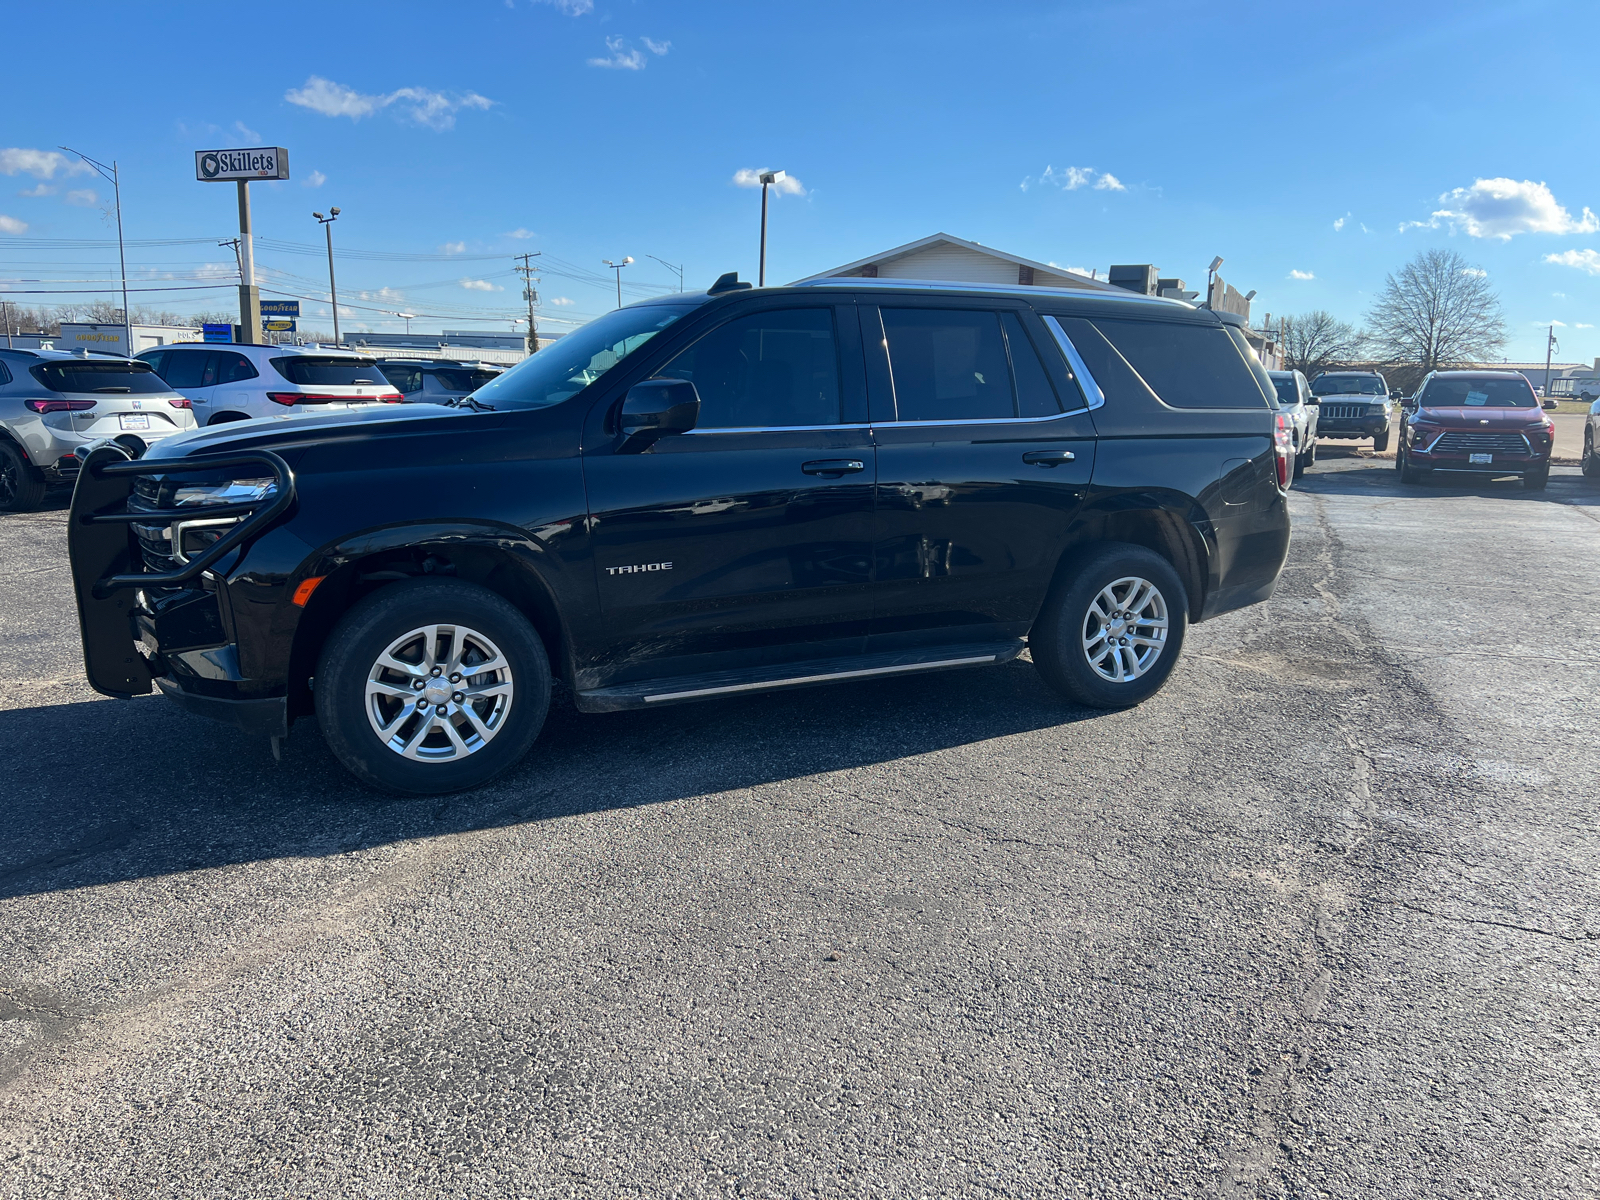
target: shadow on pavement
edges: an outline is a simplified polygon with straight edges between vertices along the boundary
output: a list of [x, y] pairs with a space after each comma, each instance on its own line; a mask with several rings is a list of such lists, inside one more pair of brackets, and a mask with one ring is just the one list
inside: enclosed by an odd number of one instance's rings
[[10, 897], [283, 857], [332, 855], [384, 843], [658, 803], [859, 767], [1091, 718], [1097, 714], [1069, 706], [1048, 690], [1029, 663], [647, 711], [584, 716], [559, 696], [538, 744], [520, 765], [486, 788], [452, 797], [401, 798], [368, 791], [334, 761], [312, 719], [297, 721], [277, 765], [266, 743], [187, 714], [158, 696], [0, 711], [0, 744], [29, 748], [30, 770], [12, 778], [0, 851], [0, 897]]
[[1315, 466], [1293, 484], [1293, 490], [1316, 494], [1387, 495], [1399, 498], [1472, 497], [1588, 505], [1600, 505], [1600, 487], [1570, 468], [1556, 468], [1543, 492], [1525, 489], [1520, 478], [1512, 476], [1499, 477], [1467, 474], [1437, 474], [1424, 483], [1402, 484], [1391, 460], [1369, 459], [1362, 464], [1322, 470]]

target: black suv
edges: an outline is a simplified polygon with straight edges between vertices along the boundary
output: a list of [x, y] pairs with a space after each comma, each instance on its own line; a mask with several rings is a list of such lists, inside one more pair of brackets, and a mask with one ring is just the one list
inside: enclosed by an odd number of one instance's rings
[[460, 409], [391, 407], [201, 431], [164, 441], [137, 460], [109, 443], [87, 453], [74, 496], [69, 539], [89, 681], [105, 695], [162, 691], [185, 707], [276, 738], [313, 712], [338, 758], [367, 783], [430, 794], [477, 785], [519, 760], [540, 733], [556, 676], [586, 713], [1010, 661], [1026, 649], [1050, 686], [1083, 706], [1123, 708], [1154, 694], [1172, 670], [1189, 623], [1268, 598], [1286, 555], [1288, 459], [1275, 429], [1274, 388], [1231, 316], [1135, 295], [848, 280], [758, 291], [725, 275], [710, 291], [637, 303], [596, 320], [485, 384]]
[[450, 405], [495, 378], [503, 369], [476, 362], [465, 362], [447, 359], [425, 360], [380, 359], [377, 365], [386, 380], [400, 392], [405, 403], [432, 403]]

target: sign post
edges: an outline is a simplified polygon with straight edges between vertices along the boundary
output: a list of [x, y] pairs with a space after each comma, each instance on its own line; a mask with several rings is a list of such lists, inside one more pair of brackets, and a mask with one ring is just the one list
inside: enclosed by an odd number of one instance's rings
[[246, 149], [195, 151], [196, 178], [203, 182], [236, 182], [240, 224], [240, 323], [245, 337], [256, 338], [261, 327], [261, 316], [259, 292], [254, 279], [253, 244], [248, 184], [252, 180], [289, 180], [288, 151], [281, 146]]

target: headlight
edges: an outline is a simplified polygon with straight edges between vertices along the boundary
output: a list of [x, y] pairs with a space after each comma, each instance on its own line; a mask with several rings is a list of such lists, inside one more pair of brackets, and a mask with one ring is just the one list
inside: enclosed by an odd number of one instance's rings
[[184, 485], [177, 488], [174, 494], [174, 504], [179, 507], [197, 507], [223, 505], [264, 499], [275, 494], [277, 489], [275, 478], [260, 478], [228, 481], [223, 483]]

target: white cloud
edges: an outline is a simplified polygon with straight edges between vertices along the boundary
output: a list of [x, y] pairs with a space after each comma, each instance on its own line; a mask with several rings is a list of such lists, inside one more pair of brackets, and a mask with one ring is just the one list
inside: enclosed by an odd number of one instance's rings
[[603, 57], [592, 57], [587, 60], [588, 65], [595, 67], [638, 71], [644, 69], [648, 61], [642, 51], [629, 47], [624, 38], [607, 36], [604, 42], [610, 55]]
[[460, 254], [465, 252], [466, 248], [466, 243], [462, 241], [443, 243], [439, 248], [442, 253], [449, 254]]
[[325, 174], [317, 170], [312, 170], [308, 176], [302, 182], [302, 186], [310, 188], [320, 188], [325, 183], [327, 178]]
[[355, 121], [397, 104], [416, 123], [437, 130], [453, 128], [456, 112], [465, 109], [489, 109], [495, 102], [476, 93], [448, 94], [417, 87], [406, 87], [379, 94], [365, 94], [313, 74], [303, 88], [288, 90], [285, 94], [286, 101], [330, 117], [348, 117]]
[[1563, 328], [1567, 327], [1565, 323], [1558, 320], [1536, 320], [1529, 323], [1540, 327], [1559, 327]]
[[648, 37], [643, 37], [641, 39], [649, 51], [656, 56], [664, 56], [671, 50], [671, 41], [665, 41], [658, 42]]
[[1312, 280], [1316, 277], [1313, 272], [1302, 271], [1297, 269], [1291, 269], [1288, 278], [1296, 280]]
[[1369, 234], [1373, 231], [1363, 223], [1358, 223], [1362, 233]]
[[232, 129], [246, 139], [255, 142], [260, 142], [263, 136], [258, 132], [248, 127], [241, 121], [236, 120], [233, 124]]
[[1600, 219], [1586, 206], [1576, 220], [1555, 198], [1545, 183], [1499, 177], [1492, 179], [1477, 179], [1471, 187], [1454, 189], [1440, 196], [1440, 203], [1447, 206], [1434, 212], [1427, 221], [1404, 222], [1399, 229], [1448, 227], [1452, 234], [1459, 231], [1476, 238], [1494, 238], [1506, 242], [1519, 233], [1586, 233], [1600, 230]]
[[505, 289], [486, 280], [476, 279], [462, 279], [459, 284], [463, 289], [478, 291], [491, 292], [504, 290]]
[[1582, 329], [1591, 329], [1595, 327], [1593, 324], [1580, 322], [1575, 324], [1575, 328]]
[[45, 183], [41, 183], [32, 188], [19, 191], [17, 194], [21, 197], [35, 198], [47, 196], [54, 194], [57, 189]]
[[26, 233], [29, 227], [27, 223], [4, 214], [0, 214], [0, 233], [19, 235]]
[[1564, 300], [1568, 298], [1565, 292], [1553, 292], [1551, 297]]
[[1570, 250], [1556, 254], [1548, 254], [1543, 257], [1545, 262], [1577, 268], [1589, 274], [1600, 276], [1600, 253], [1592, 249]]
[[1471, 267], [1461, 268], [1459, 273], [1464, 276], [1475, 278], [1485, 278], [1489, 275], [1486, 269]]
[[67, 192], [64, 198], [65, 202], [71, 205], [83, 207], [91, 207], [97, 203], [98, 197], [95, 191], [91, 189], [78, 189]]
[[[770, 172], [769, 168], [743, 169], [737, 170], [731, 180], [736, 187], [757, 188], [761, 186], [760, 175]], [[786, 172], [784, 178], [771, 185], [771, 190], [778, 194], [805, 195], [806, 190], [799, 180]]]
[[1347, 222], [1351, 214], [1347, 213], [1346, 215], [1337, 219], [1333, 223], [1333, 229], [1340, 232]]
[[503, 236], [515, 239], [523, 240], [532, 238], [535, 236], [534, 232], [520, 227], [518, 229], [511, 231]]
[[562, 307], [571, 306], [576, 303], [573, 299], [562, 296], [549, 298], [546, 302], [553, 305]]
[[1048, 165], [1038, 177], [1026, 177], [1020, 184], [1021, 190], [1027, 191], [1036, 184], [1051, 184], [1068, 191], [1089, 187], [1096, 190], [1117, 191], [1127, 191], [1126, 186], [1114, 174], [1098, 172], [1093, 168], [1071, 166], [1059, 169]]
[[53, 179], [58, 170], [67, 175], [92, 173], [93, 168], [80, 160], [53, 151], [19, 148], [0, 148], [0, 174], [11, 175], [26, 173], [38, 179]]
[[[532, 0], [530, 2], [544, 4], [555, 8], [566, 15], [575, 17], [587, 14], [593, 10], [593, 0]], [[507, 0], [507, 7], [512, 7], [512, 0]]]

